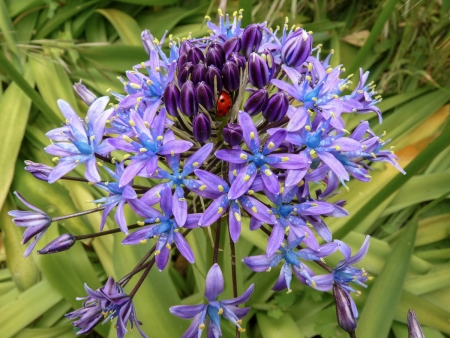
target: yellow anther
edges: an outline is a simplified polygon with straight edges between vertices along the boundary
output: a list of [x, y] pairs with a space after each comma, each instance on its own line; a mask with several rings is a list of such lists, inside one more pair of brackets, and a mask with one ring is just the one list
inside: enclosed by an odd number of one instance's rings
[[288, 226], [283, 230], [287, 233], [290, 231], [290, 226]]
[[223, 208], [221, 207], [219, 207], [217, 213], [219, 214], [223, 213]]
[[250, 175], [246, 174], [244, 177], [244, 182], [246, 182], [250, 179]]
[[240, 332], [246, 332], [246, 329], [241, 327], [239, 327], [236, 329]]
[[155, 195], [159, 198], [161, 198], [161, 196], [159, 192], [156, 192]]
[[203, 323], [199, 325], [199, 329], [201, 330], [205, 329], [205, 324]]
[[112, 91], [112, 90], [113, 89], [110, 88], [106, 89], [106, 93], [107, 91], [108, 93]]
[[137, 223], [140, 227], [141, 226], [145, 225], [145, 222], [141, 221], [137, 221]]
[[186, 201], [186, 198], [182, 197], [183, 198], [179, 198], [177, 199], [181, 202]]
[[146, 83], [149, 87], [150, 86], [154, 83], [150, 80], [147, 80]]
[[218, 187], [217, 187], [220, 192], [223, 192], [224, 191], [224, 187], [222, 185], [218, 185]]
[[91, 135], [93, 136], [90, 136], [90, 140], [92, 141], [95, 140], [95, 135]]
[[73, 163], [78, 164], [79, 162], [79, 160], [75, 160], [75, 162]]
[[346, 186], [344, 186], [348, 193], [349, 191], [350, 193], [350, 188]]
[[374, 152], [372, 152], [371, 155], [373, 158], [376, 158], [376, 156]]
[[276, 146], [275, 145], [273, 142], [269, 142], [268, 147], [268, 149], [272, 149]]
[[159, 135], [157, 138], [158, 142], [159, 141], [163, 140], [163, 136]]
[[155, 67], [155, 72], [159, 73], [160, 71], [160, 67]]
[[316, 153], [317, 152], [313, 149], [308, 153], [311, 155], [315, 155]]
[[365, 175], [363, 176], [369, 179], [373, 178], [370, 176], [372, 175]]
[[198, 167], [199, 165], [199, 163], [198, 162], [194, 162], [193, 165], [194, 167]]
[[344, 91], [348, 86], [344, 84], [340, 86], [339, 89], [340, 91]]
[[270, 266], [267, 270], [266, 268], [266, 272], [270, 272], [271, 271], [271, 267]]
[[272, 57], [268, 56], [267, 57], [267, 63], [269, 68], [272, 68], [273, 66], [273, 62]]
[[308, 71], [311, 71], [313, 67], [313, 64], [312, 63], [308, 63]]
[[235, 168], [233, 171], [233, 176], [237, 177], [235, 176], [237, 176], [237, 171]]
[[199, 187], [200, 191], [206, 190], [205, 189], [208, 187], [206, 185], [202, 185]]
[[239, 222], [241, 221], [241, 217], [239, 213], [237, 212], [235, 212], [234, 215], [235, 219]]
[[311, 117], [312, 116], [314, 115], [314, 110], [310, 109], [308, 109], [307, 111]]
[[97, 165], [101, 167], [103, 167], [103, 163], [99, 162], [97, 162]]
[[240, 159], [245, 160], [247, 160], [248, 157], [247, 154], [243, 153], [240, 154]]
[[211, 21], [211, 17], [207, 15], [205, 17], [206, 20]]
[[123, 160], [127, 160], [131, 155], [129, 154], [125, 154], [123, 158]]
[[135, 83], [130, 83], [130, 87], [137, 89], [140, 89], [141, 87], [141, 86]]
[[316, 284], [314, 280], [311, 280], [311, 283], [312, 287], [316, 288]]
[[123, 139], [127, 142], [130, 143], [134, 141], [129, 137], [127, 135], [123, 135]]
[[305, 79], [309, 82], [313, 81], [312, 80], [312, 78], [308, 75], [304, 77], [306, 78]]
[[341, 147], [337, 145], [335, 146], [335, 150], [340, 151], [341, 149]]
[[[140, 101], [141, 103], [142, 97], [139, 97], [137, 99], [136, 97], [136, 101], [139, 103]], [[137, 104], [136, 107], [138, 106]]]
[[255, 137], [255, 136], [254, 132], [250, 132], [250, 139], [254, 139]]
[[167, 249], [171, 250], [172, 248], [170, 244], [168, 243], [167, 242], [166, 247]]
[[271, 176], [272, 175], [272, 171], [269, 169], [265, 169], [264, 172], [266, 176]]
[[332, 118], [336, 118], [335, 114], [333, 114], [335, 113], [330, 111], [330, 116], [331, 114]]
[[160, 222], [160, 218], [156, 218], [155, 221], [155, 223], [159, 223]]
[[251, 195], [255, 194], [254, 193], [254, 190], [248, 190], [248, 194]]
[[314, 97], [311, 99], [315, 102], [317, 102], [319, 100], [315, 97]]
[[[145, 240], [140, 240], [140, 244], [146, 244], [147, 242], [147, 240], [143, 239]], [[156, 254], [156, 253], [155, 252], [155, 254]]]
[[162, 252], [160, 250], [156, 250], [154, 254], [155, 256], [160, 254]]
[[223, 310], [221, 307], [218, 312], [218, 315], [222, 315], [224, 311]]
[[310, 131], [311, 131], [311, 126], [307, 125], [305, 126], [305, 130]]
[[147, 148], [141, 148], [138, 150], [142, 153], [144, 153], [148, 151]]
[[175, 154], [173, 150], [170, 151], [171, 156], [174, 156]]
[[281, 160], [283, 162], [287, 162], [289, 159], [289, 157], [285, 156], [286, 157], [282, 157]]
[[344, 129], [342, 129], [343, 132], [347, 134], [351, 134], [350, 133], [348, 130]]
[[57, 163], [55, 162], [59, 162], [60, 158], [59, 160], [59, 157], [53, 157], [52, 160], [52, 162]]
[[257, 211], [257, 207], [256, 206], [252, 206], [251, 210], [255, 213], [259, 212]]

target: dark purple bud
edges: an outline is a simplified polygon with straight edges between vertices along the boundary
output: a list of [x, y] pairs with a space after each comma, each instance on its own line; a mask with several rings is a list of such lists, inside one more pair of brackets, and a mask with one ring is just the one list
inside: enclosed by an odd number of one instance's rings
[[236, 36], [234, 37], [232, 37], [229, 39], [224, 43], [223, 48], [225, 53], [225, 57], [228, 58], [229, 55], [234, 52], [238, 53], [240, 51], [241, 47], [241, 38]]
[[150, 56], [151, 50], [154, 49], [154, 45], [153, 41], [154, 39], [149, 30], [145, 29], [141, 34], [141, 39], [144, 49], [149, 56]]
[[81, 79], [79, 82], [74, 84], [73, 87], [75, 91], [78, 95], [86, 104], [90, 106], [97, 98], [98, 97], [94, 94], [82, 84], [82, 83]]
[[264, 88], [263, 88], [254, 92], [247, 100], [244, 105], [244, 111], [248, 113], [248, 114], [252, 116], [257, 114], [264, 110], [266, 108], [268, 100], [268, 91]]
[[198, 82], [204, 81], [206, 80], [206, 76], [208, 69], [206, 65], [202, 62], [199, 62], [194, 68], [191, 79], [194, 83], [195, 84], [200, 83]]
[[261, 57], [265, 60], [268, 67], [270, 80], [273, 76], [275, 72], [276, 68], [275, 60], [272, 53], [267, 49], [266, 48], [262, 54], [261, 52]]
[[286, 40], [282, 47], [281, 52], [281, 57], [284, 62], [287, 66], [294, 67], [300, 66], [308, 57], [311, 53], [312, 49], [312, 39], [311, 35], [301, 28], [290, 35]]
[[189, 78], [189, 77], [193, 71], [194, 67], [192, 63], [191, 62], [187, 62], [179, 69], [178, 74], [178, 82], [179, 86], [182, 86]]
[[209, 50], [213, 49], [217, 51], [215, 52], [218, 52], [222, 58], [222, 60], [225, 60], [225, 52], [223, 47], [221, 43], [216, 42], [212, 42], [209, 46]]
[[182, 113], [190, 117], [194, 116], [197, 112], [198, 110], [198, 106], [196, 101], [195, 88], [193, 82], [188, 80], [183, 85], [181, 89], [180, 98], [180, 109]]
[[224, 61], [224, 59], [220, 51], [216, 49], [213, 49], [209, 48], [206, 54], [206, 61], [208, 65], [212, 65], [218, 68], [218, 69], [222, 69]]
[[222, 82], [222, 76], [221, 72], [217, 67], [213, 66], [209, 66], [208, 69], [206, 76], [206, 81], [214, 91], [214, 84], [216, 81], [217, 92], [221, 92], [223, 87]]
[[223, 86], [229, 93], [238, 89], [240, 84], [240, 72], [238, 67], [235, 63], [231, 61], [227, 61], [224, 65], [223, 70], [222, 68], [223, 82]]
[[168, 113], [172, 116], [177, 116], [178, 112], [177, 108], [180, 104], [180, 91], [178, 87], [172, 82], [166, 86], [163, 96], [164, 102], [164, 104]]
[[244, 56], [238, 53], [235, 52], [230, 54], [227, 60], [236, 63], [240, 69], [244, 69], [246, 65], [247, 60], [246, 59]]
[[276, 94], [272, 95], [268, 101], [263, 113], [264, 118], [270, 122], [277, 122], [281, 120], [285, 116], [287, 112], [289, 107], [289, 103], [287, 95], [283, 92], [277, 92]]
[[195, 65], [199, 63], [199, 62], [203, 62], [205, 61], [205, 57], [201, 49], [195, 47], [191, 49], [190, 49], [188, 53], [188, 60], [194, 64]]
[[228, 123], [228, 125], [223, 129], [223, 133], [224, 141], [228, 144], [232, 146], [236, 146], [240, 144], [242, 142], [243, 138], [243, 131], [240, 125], [238, 124], [232, 123]]
[[32, 161], [28, 160], [24, 161], [26, 165], [25, 170], [29, 172], [36, 178], [43, 181], [47, 182], [48, 180], [48, 176], [53, 169], [52, 167], [43, 164], [37, 163], [32, 162]]
[[202, 105], [206, 110], [210, 110], [213, 108], [214, 104], [214, 97], [213, 92], [209, 85], [205, 82], [201, 81], [203, 82], [198, 83], [195, 88], [196, 92], [196, 96], [198, 104]]
[[207, 115], [203, 113], [199, 113], [194, 117], [193, 122], [193, 133], [194, 137], [197, 141], [201, 143], [205, 143], [211, 136], [211, 122]]
[[248, 59], [248, 70], [249, 82], [257, 88], [261, 88], [268, 84], [270, 80], [268, 67], [264, 59], [256, 53], [251, 53]]
[[189, 51], [190, 50], [196, 46], [192, 43], [192, 42], [188, 40], [184, 40], [181, 44], [179, 49], [179, 53], [180, 55], [186, 53], [186, 55]]
[[261, 28], [256, 24], [252, 24], [248, 26], [247, 26], [243, 33], [241, 40], [242, 45], [241, 49], [243, 54], [247, 57], [253, 52], [257, 52], [262, 40], [262, 35]]
[[37, 251], [38, 254], [49, 254], [56, 253], [68, 250], [69, 249], [75, 244], [76, 240], [76, 238], [71, 234], [63, 234], [52, 241], [43, 248], [42, 249]]
[[357, 325], [357, 321], [355, 317], [352, 309], [352, 305], [350, 297], [351, 297], [339, 284], [335, 283], [333, 285], [333, 294], [335, 299], [337, 320], [339, 325], [344, 331], [349, 332], [354, 332]]
[[408, 312], [407, 318], [408, 328], [408, 338], [425, 338], [425, 336], [419, 323], [417, 319], [416, 315], [414, 311], [410, 309]]
[[180, 71], [183, 65], [185, 65], [188, 61], [188, 54], [186, 53], [182, 54], [181, 53], [177, 61], [177, 70]]

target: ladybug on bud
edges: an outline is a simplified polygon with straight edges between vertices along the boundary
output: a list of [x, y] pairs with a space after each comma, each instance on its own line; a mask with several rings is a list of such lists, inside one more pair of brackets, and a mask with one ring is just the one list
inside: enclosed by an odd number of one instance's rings
[[226, 92], [222, 91], [219, 96], [216, 108], [216, 115], [220, 117], [226, 116], [230, 111], [232, 107], [233, 104], [231, 96]]

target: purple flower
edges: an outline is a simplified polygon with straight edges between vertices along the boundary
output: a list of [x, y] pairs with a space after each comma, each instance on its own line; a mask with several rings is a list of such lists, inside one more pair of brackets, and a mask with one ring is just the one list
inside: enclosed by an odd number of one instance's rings
[[49, 254], [56, 253], [68, 250], [69, 249], [75, 244], [76, 240], [76, 238], [71, 234], [63, 234], [52, 241], [43, 248], [42, 249], [37, 251], [39, 255], [40, 254]]
[[195, 173], [200, 178], [202, 185], [195, 189], [191, 189], [199, 195], [213, 200], [206, 210], [201, 216], [198, 223], [199, 226], [208, 226], [212, 224], [225, 214], [226, 211], [229, 210], [229, 231], [232, 239], [235, 243], [240, 236], [242, 223], [241, 220], [241, 207], [249, 214], [260, 222], [270, 224], [275, 222], [275, 217], [269, 213], [269, 209], [265, 205], [255, 198], [244, 194], [235, 199], [228, 198], [230, 189], [228, 183], [220, 177], [203, 170], [196, 170]]
[[414, 310], [409, 309], [408, 312], [407, 318], [409, 338], [425, 338], [425, 336], [415, 314]]
[[157, 267], [161, 271], [166, 267], [168, 260], [170, 251], [174, 242], [180, 252], [190, 263], [194, 263], [194, 255], [188, 243], [179, 232], [179, 227], [191, 228], [197, 226], [201, 214], [191, 214], [187, 215], [183, 223], [180, 224], [174, 216], [173, 209], [171, 189], [166, 186], [161, 192], [161, 198], [160, 202], [162, 213], [150, 207], [144, 209], [145, 216], [148, 218], [143, 221], [147, 224], [154, 224], [142, 228], [127, 236], [121, 243], [125, 245], [145, 244], [149, 238], [158, 237], [155, 254]]
[[246, 257], [242, 260], [252, 271], [259, 272], [270, 271], [272, 267], [276, 267], [283, 259], [285, 261], [282, 268], [278, 280], [271, 290], [280, 291], [287, 288], [289, 294], [291, 291], [290, 285], [292, 278], [292, 270], [299, 281], [306, 285], [311, 285], [315, 288], [315, 284], [312, 278], [314, 274], [311, 269], [299, 260], [318, 260], [331, 254], [337, 249], [337, 244], [333, 243], [329, 243], [322, 246], [317, 251], [309, 248], [294, 251], [301, 243], [305, 237], [296, 238], [293, 236], [289, 236], [287, 245], [283, 243], [279, 248], [280, 252], [269, 255], [263, 255]]
[[219, 159], [236, 164], [245, 164], [245, 166], [239, 173], [233, 183], [228, 194], [229, 199], [236, 199], [245, 193], [249, 188], [259, 173], [267, 190], [275, 194], [279, 193], [279, 183], [277, 177], [270, 168], [287, 169], [304, 169], [309, 166], [308, 161], [305, 157], [295, 154], [270, 154], [280, 147], [286, 136], [286, 131], [279, 130], [269, 137], [261, 150], [259, 136], [257, 130], [250, 116], [244, 112], [240, 112], [238, 117], [239, 123], [243, 130], [243, 138], [251, 154], [248, 153], [240, 148], [236, 148], [223, 150], [218, 150], [215, 155]]
[[53, 169], [54, 168], [43, 164], [37, 163], [32, 162], [32, 161], [27, 160], [25, 161], [24, 161], [26, 165], [25, 170], [31, 173], [34, 177], [38, 179], [46, 182], [48, 181], [48, 177]]
[[23, 237], [22, 244], [24, 244], [34, 237], [33, 241], [31, 243], [27, 248], [24, 253], [24, 257], [28, 257], [33, 250], [38, 241], [41, 239], [52, 222], [52, 219], [44, 212], [25, 200], [17, 191], [13, 193], [28, 207], [34, 211], [24, 211], [14, 210], [7, 212], [10, 216], [14, 217], [12, 220], [17, 226], [26, 227]]
[[74, 320], [72, 324], [77, 331], [76, 335], [85, 334], [89, 334], [94, 328], [98, 324], [103, 321], [103, 324], [117, 318], [116, 329], [118, 338], [123, 338], [128, 331], [126, 327], [129, 321], [131, 328], [136, 327], [143, 338], [147, 337], [140, 328], [140, 323], [136, 317], [136, 313], [131, 296], [126, 295], [121, 286], [117, 285], [111, 276], [105, 285], [95, 291], [91, 289], [85, 284], [85, 290], [89, 296], [82, 298], [76, 298], [79, 300], [84, 300], [83, 307], [65, 315], [70, 320]]
[[131, 109], [130, 117], [131, 124], [135, 135], [134, 139], [125, 135], [121, 138], [108, 139], [109, 144], [118, 149], [136, 154], [131, 157], [131, 162], [125, 169], [119, 182], [119, 187], [123, 187], [133, 180], [136, 175], [149, 176], [153, 174], [157, 168], [158, 162], [158, 155], [173, 155], [181, 153], [191, 148], [193, 144], [189, 141], [179, 140], [175, 139], [173, 132], [169, 130], [164, 133], [164, 127], [166, 120], [166, 116], [165, 109], [162, 109], [156, 118], [151, 121], [144, 121], [140, 115], [135, 111]]
[[[317, 289], [321, 291], [328, 291], [332, 289], [334, 283], [338, 284], [344, 292], [349, 293], [354, 292], [360, 295], [360, 291], [355, 290], [349, 283], [355, 283], [361, 286], [368, 287], [363, 283], [370, 279], [367, 273], [364, 269], [358, 269], [352, 265], [362, 260], [368, 251], [370, 236], [366, 236], [365, 240], [359, 251], [353, 256], [351, 256], [351, 249], [348, 245], [341, 241], [335, 240], [338, 245], [338, 250], [344, 255], [344, 260], [340, 261], [330, 274], [323, 275], [312, 277]], [[355, 304], [352, 298], [349, 296], [352, 311], [355, 318], [358, 318], [358, 312]]]
[[312, 50], [312, 39], [311, 35], [302, 28], [299, 28], [293, 32], [289, 34], [282, 46], [281, 51], [281, 56], [286, 65], [292, 67], [296, 67], [301, 66], [302, 63], [306, 61]]
[[89, 106], [97, 99], [97, 96], [94, 94], [89, 90], [82, 84], [82, 80], [78, 81], [80, 82], [74, 84], [73, 87], [75, 91], [84, 102]]
[[207, 304], [191, 305], [184, 305], [174, 306], [169, 309], [172, 314], [184, 319], [194, 319], [187, 331], [183, 334], [182, 338], [193, 338], [200, 337], [207, 324], [205, 318], [209, 316], [208, 337], [212, 337], [217, 338], [222, 336], [221, 325], [220, 323], [222, 314], [226, 320], [231, 322], [237, 327], [240, 332], [246, 332], [241, 326], [242, 318], [246, 316], [251, 308], [240, 308], [237, 306], [248, 301], [254, 289], [254, 283], [240, 296], [232, 299], [218, 301], [217, 298], [224, 290], [224, 278], [220, 266], [216, 263], [210, 269], [207, 275], [206, 280], [205, 297], [208, 302]]
[[52, 130], [45, 135], [51, 139], [58, 142], [45, 148], [47, 153], [60, 157], [59, 163], [52, 171], [48, 177], [48, 182], [53, 183], [82, 163], [86, 166], [86, 170], [85, 175], [86, 179], [92, 182], [99, 182], [100, 178], [97, 167], [95, 154], [106, 155], [115, 149], [108, 142], [104, 141], [102, 143], [106, 121], [112, 113], [113, 109], [104, 110], [109, 101], [109, 97], [101, 97], [93, 102], [90, 106], [87, 113], [86, 119], [81, 119], [67, 102], [62, 100], [58, 100], [58, 105], [62, 113], [66, 119], [66, 126]]
[[336, 306], [336, 315], [339, 325], [344, 331], [349, 332], [354, 332], [357, 325], [357, 321], [352, 308], [352, 302], [350, 294], [345, 290], [337, 283], [333, 283], [333, 295], [335, 300]]

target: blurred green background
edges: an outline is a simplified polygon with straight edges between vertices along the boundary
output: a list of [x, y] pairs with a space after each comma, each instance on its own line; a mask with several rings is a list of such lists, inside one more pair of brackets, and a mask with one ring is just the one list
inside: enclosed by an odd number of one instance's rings
[[[448, 124], [450, 89], [450, 0], [409, 0], [333, 1], [311, 0], [210, 1], [204, 0], [96, 0], [84, 1], [62, 0], [0, 0], [0, 306], [0, 336], [22, 338], [75, 337], [75, 332], [63, 315], [82, 304], [74, 298], [85, 295], [83, 283], [97, 289], [109, 275], [119, 278], [128, 272], [146, 251], [142, 246], [121, 248], [122, 233], [76, 244], [70, 251], [55, 255], [22, 257], [25, 247], [21, 243], [22, 230], [13, 225], [6, 211], [20, 207], [11, 192], [18, 190], [30, 201], [53, 216], [89, 209], [85, 201], [100, 197], [100, 193], [88, 185], [65, 181], [50, 185], [36, 180], [23, 169], [25, 159], [51, 165], [51, 158], [42, 150], [49, 142], [44, 134], [63, 122], [55, 101], [61, 97], [84, 114], [88, 107], [74, 95], [72, 84], [82, 78], [84, 84], [99, 95], [106, 95], [106, 89], [122, 92], [121, 83], [115, 78], [147, 58], [140, 41], [140, 32], [147, 27], [158, 39], [167, 30], [176, 37], [207, 35], [204, 16], [216, 17], [219, 5], [230, 14], [240, 8], [244, 9], [244, 24], [266, 21], [274, 28], [289, 17], [289, 24], [301, 24], [305, 29], [313, 31], [314, 45], [322, 44], [322, 58], [333, 50], [332, 65], [344, 64], [348, 74], [354, 73], [354, 86], [358, 83], [359, 67], [369, 70], [383, 100], [380, 104], [385, 123], [379, 125], [374, 115], [346, 115], [349, 131], [361, 119], [369, 118], [373, 129], [391, 142], [407, 175], [403, 176], [394, 169], [381, 164], [375, 164], [371, 183], [349, 182], [350, 192], [342, 191], [336, 198], [348, 200], [349, 217], [328, 221], [337, 239], [343, 239], [357, 251], [366, 233], [372, 235], [369, 253], [359, 265], [375, 278], [356, 300], [360, 311], [358, 337], [385, 337], [407, 337], [406, 317], [408, 308], [414, 309], [427, 337], [450, 337], [450, 206], [450, 128]], [[255, 281], [256, 288], [249, 304], [253, 308], [244, 325], [248, 331], [241, 337], [347, 337], [337, 326], [332, 296], [293, 283], [293, 294], [275, 293], [270, 290], [279, 273], [254, 274], [239, 262], [244, 256], [265, 250], [266, 241], [264, 235], [246, 230], [237, 246], [239, 292]], [[209, 267], [210, 242], [207, 232], [195, 231], [187, 237], [197, 258], [194, 266], [187, 265], [178, 259], [164, 272], [152, 271], [139, 292], [136, 303], [138, 316], [148, 337], [180, 337], [189, 323], [170, 315], [167, 307], [177, 304], [195, 304], [202, 301], [205, 275]], [[78, 235], [97, 231], [100, 215], [92, 214], [52, 226], [37, 247], [41, 247], [60, 233], [68, 232]], [[230, 279], [229, 246], [222, 242], [224, 250], [219, 257], [226, 277]], [[108, 324], [97, 328], [92, 337], [115, 337], [115, 330]], [[223, 324], [224, 337], [234, 337], [233, 326]], [[341, 258], [337, 255], [326, 262], [335, 263]], [[224, 296], [233, 294], [229, 283]], [[115, 227], [110, 218], [107, 227]], [[139, 337], [135, 331], [127, 337]]]

